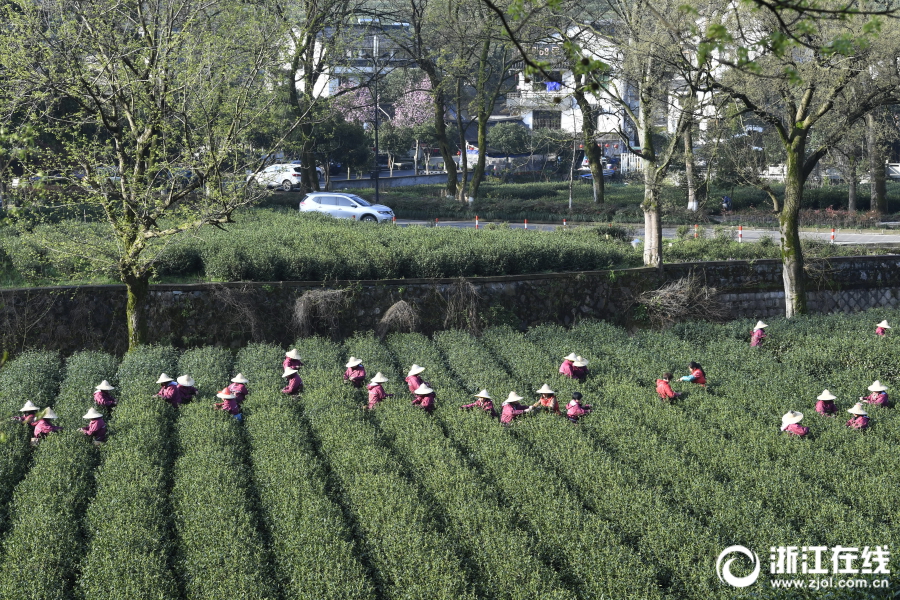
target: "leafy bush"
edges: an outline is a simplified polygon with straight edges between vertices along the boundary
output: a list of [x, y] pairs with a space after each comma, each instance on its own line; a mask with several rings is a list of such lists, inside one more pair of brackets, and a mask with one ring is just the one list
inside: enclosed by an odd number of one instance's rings
[[171, 466], [175, 456], [172, 423], [176, 416], [173, 407], [152, 395], [159, 389], [155, 381], [161, 372], [176, 373], [177, 353], [171, 348], [149, 346], [130, 352], [122, 360], [117, 375], [120, 386], [117, 406], [109, 430], [111, 434], [101, 452], [103, 460], [96, 472], [97, 491], [87, 510], [86, 527], [89, 539], [88, 550], [81, 562], [77, 593], [87, 598], [172, 598], [180, 595], [170, 564], [174, 549], [171, 533], [173, 526], [167, 495], [171, 486]]
[[259, 496], [264, 521], [273, 538], [271, 547], [278, 579], [286, 597], [346, 600], [374, 598], [373, 588], [358, 557], [358, 544], [354, 543], [340, 506], [331, 500], [328, 491], [328, 467], [317, 455], [296, 399], [284, 397], [279, 390], [282, 384], [280, 365], [284, 357], [284, 351], [272, 346], [252, 345], [243, 349], [238, 356], [237, 367], [250, 381], [251, 392], [245, 403], [244, 422], [249, 441], [254, 483]]
[[379, 574], [382, 584], [381, 592], [388, 598], [414, 597], [429, 598], [472, 598], [466, 573], [456, 549], [447, 537], [435, 528], [434, 507], [406, 477], [390, 452], [388, 443], [366, 420], [359, 408], [359, 391], [341, 383], [342, 357], [337, 346], [317, 338], [304, 341], [304, 380], [307, 390], [303, 396], [304, 415], [319, 443], [321, 452], [332, 468], [360, 534], [362, 551]]

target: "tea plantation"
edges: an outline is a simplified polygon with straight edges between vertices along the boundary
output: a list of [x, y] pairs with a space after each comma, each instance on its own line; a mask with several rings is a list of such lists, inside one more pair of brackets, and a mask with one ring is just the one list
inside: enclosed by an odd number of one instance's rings
[[[770, 548], [826, 547], [822, 565], [831, 573], [831, 548], [900, 547], [900, 505], [897, 501], [900, 425], [896, 409], [872, 407], [868, 431], [845, 428], [846, 411], [876, 378], [900, 393], [900, 346], [893, 330], [884, 339], [874, 336], [874, 324], [883, 318], [900, 324], [900, 312], [772, 320], [764, 347], [754, 350], [747, 344], [753, 321], [679, 324], [666, 332], [629, 333], [601, 322], [585, 322], [569, 330], [547, 325], [524, 333], [497, 327], [477, 338], [460, 331], [441, 332], [432, 339], [416, 334], [360, 335], [340, 344], [319, 338], [299, 340], [306, 392], [296, 399], [280, 394], [283, 348], [253, 344], [234, 354], [212, 346], [183, 352], [151, 346], [119, 358], [87, 351], [64, 358], [45, 352], [24, 352], [0, 369], [0, 409], [12, 416], [26, 400], [55, 408], [65, 429], [31, 448], [23, 424], [0, 421], [0, 598], [28, 598], [515, 599], [893, 598], [900, 586], [895, 574], [833, 574], [830, 590], [775, 590], [770, 578], [809, 579], [808, 575], [770, 575]], [[595, 410], [577, 425], [549, 413], [522, 415], [506, 430], [482, 411], [459, 411], [483, 387], [499, 402], [513, 389], [530, 400], [544, 382], [556, 390], [562, 404], [578, 389]], [[109, 420], [110, 441], [96, 448], [76, 431], [101, 378], [112, 381], [119, 404]], [[742, 545], [759, 555], [762, 575], [748, 588], [731, 587], [717, 577], [716, 558], [731, 545]], [[362, 357], [369, 374], [384, 372], [390, 397], [372, 412], [362, 410], [366, 392], [342, 383], [343, 364], [350, 355]], [[193, 375], [199, 397], [177, 411], [156, 397], [156, 377], [162, 372]], [[667, 370], [683, 376], [691, 359], [703, 365], [710, 381], [706, 389], [676, 380], [673, 386], [686, 394], [670, 406], [657, 400], [654, 380]], [[242, 423], [211, 407], [215, 395], [238, 370], [251, 380]], [[437, 410], [430, 417], [411, 405], [403, 378], [412, 362], [426, 366], [423, 376], [437, 392]], [[574, 351], [590, 360], [590, 376], [583, 386], [558, 374], [560, 358]], [[790, 438], [778, 430], [782, 413], [802, 410], [809, 439]], [[838, 397], [839, 417], [822, 418], [814, 412], [815, 397], [826, 387]], [[859, 589], [876, 580], [888, 580], [889, 589]], [[736, 576], [750, 573], [748, 562], [731, 567]]]

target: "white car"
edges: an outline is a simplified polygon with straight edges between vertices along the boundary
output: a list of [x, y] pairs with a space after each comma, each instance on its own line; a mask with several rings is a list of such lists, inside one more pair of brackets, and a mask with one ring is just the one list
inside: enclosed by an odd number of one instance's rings
[[392, 222], [394, 215], [393, 210], [386, 206], [378, 204], [374, 205], [354, 194], [333, 192], [314, 192], [306, 195], [300, 205], [300, 212], [306, 212], [313, 211], [325, 213], [337, 218], [346, 218], [366, 222]]
[[[267, 167], [261, 171], [255, 174], [250, 174], [247, 179], [248, 183], [254, 182], [258, 185], [268, 188], [276, 188], [285, 191], [291, 191], [300, 186], [302, 179], [302, 169], [300, 165], [296, 164], [275, 164]], [[317, 169], [317, 172], [321, 178], [321, 172]]]

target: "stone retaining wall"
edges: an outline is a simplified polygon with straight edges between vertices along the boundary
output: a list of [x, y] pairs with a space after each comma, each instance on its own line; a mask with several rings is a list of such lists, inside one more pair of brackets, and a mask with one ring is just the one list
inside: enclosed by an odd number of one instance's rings
[[[443, 328], [508, 324], [523, 328], [547, 322], [569, 325], [580, 319], [599, 318], [622, 324], [632, 323], [638, 295], [693, 272], [717, 290], [732, 316], [755, 319], [784, 315], [784, 298], [780, 261], [762, 260], [667, 264], [662, 276], [657, 269], [650, 268], [442, 280], [415, 279], [370, 281], [302, 282], [152, 285], [148, 311], [152, 342], [185, 347], [212, 344], [240, 347], [253, 340], [289, 345], [301, 332], [294, 318], [295, 303], [308, 291], [340, 290], [342, 303], [333, 304], [311, 318], [312, 332], [341, 339], [355, 331], [375, 330], [390, 307], [402, 299], [418, 313], [421, 331], [429, 333]], [[100, 349], [120, 353], [126, 349], [124, 285], [10, 289], [0, 291], [0, 342], [7, 351], [16, 352], [28, 347], [55, 348], [67, 353], [81, 349]], [[859, 311], [873, 307], [900, 307], [900, 256], [840, 257], [811, 263], [808, 273], [809, 308], [813, 312]]]

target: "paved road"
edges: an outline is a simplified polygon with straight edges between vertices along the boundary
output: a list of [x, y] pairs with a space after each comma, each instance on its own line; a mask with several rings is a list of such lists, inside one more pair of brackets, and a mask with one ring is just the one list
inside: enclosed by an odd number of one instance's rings
[[[875, 230], [871, 231], [845, 230], [835, 230], [835, 243], [850, 245], [873, 244], [900, 244], [900, 231], [892, 230]], [[744, 228], [742, 234], [743, 241], [754, 242], [764, 237], [770, 237], [776, 242], [781, 239], [778, 230], [756, 229]], [[830, 241], [831, 235], [830, 230], [817, 232], [811, 231], [801, 231], [801, 237], [807, 239], [815, 239], [823, 241]], [[438, 226], [446, 227], [475, 228], [475, 221], [444, 221], [438, 220]], [[533, 230], [550, 231], [563, 226], [559, 224], [543, 224], [528, 223], [527, 230]], [[426, 225], [431, 223], [423, 220], [415, 220], [397, 219], [397, 225]], [[663, 238], [668, 239], [673, 239], [677, 237], [677, 228], [663, 228]], [[643, 237], [643, 226], [631, 226], [636, 237]], [[512, 229], [526, 229], [525, 223], [508, 223]], [[706, 228], [702, 234], [710, 238], [713, 234], [713, 228]], [[479, 221], [479, 228], [487, 225], [491, 221]], [[734, 239], [738, 238], [738, 228], [733, 226]]]

